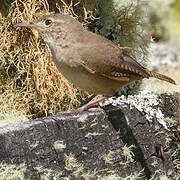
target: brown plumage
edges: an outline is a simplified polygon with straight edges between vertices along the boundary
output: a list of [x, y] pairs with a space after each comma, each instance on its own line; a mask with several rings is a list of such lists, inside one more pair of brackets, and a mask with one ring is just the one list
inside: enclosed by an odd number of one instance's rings
[[154, 77], [161, 80], [166, 81], [168, 82], [176, 85], [176, 83], [173, 79], [169, 77], [156, 72], [147, 70], [149, 75], [149, 77]]
[[174, 80], [168, 77], [155, 72], [150, 71], [145, 68], [132, 58], [126, 54], [111, 41], [101, 36], [94, 33], [88, 31], [84, 29], [80, 23], [76, 20], [69, 16], [58, 14], [51, 14], [53, 15], [46, 16], [39, 20], [38, 21], [21, 23], [20, 23], [15, 26], [22, 26], [34, 28], [38, 30], [41, 34], [45, 42], [48, 44], [55, 63], [60, 72], [71, 82], [82, 89], [95, 94], [103, 94], [107, 96], [111, 96], [115, 94], [120, 88], [130, 83], [135, 80], [139, 80], [145, 78], [153, 77], [175, 84]]

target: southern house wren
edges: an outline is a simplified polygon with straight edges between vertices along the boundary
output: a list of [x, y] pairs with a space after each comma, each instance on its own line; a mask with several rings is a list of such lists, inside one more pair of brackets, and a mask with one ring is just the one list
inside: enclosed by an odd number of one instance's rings
[[122, 87], [130, 83], [135, 80], [139, 80], [145, 78], [153, 77], [175, 84], [174, 80], [166, 76], [149, 70], [145, 68], [132, 58], [123, 52], [123, 50], [119, 48], [114, 43], [100, 35], [90, 32], [84, 29], [82, 25], [78, 21], [71, 17], [66, 15], [58, 14], [52, 14], [43, 17], [39, 20], [19, 23], [14, 26], [19, 27], [25, 27], [34, 28], [39, 31], [42, 37], [49, 47], [55, 63], [58, 69], [63, 75], [66, 78], [72, 83], [83, 90], [96, 94], [102, 94], [106, 96], [111, 96], [115, 94]]

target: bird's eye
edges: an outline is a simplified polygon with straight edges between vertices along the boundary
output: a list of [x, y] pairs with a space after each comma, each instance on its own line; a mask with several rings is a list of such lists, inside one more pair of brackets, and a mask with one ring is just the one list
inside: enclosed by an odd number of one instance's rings
[[52, 20], [48, 19], [46, 20], [45, 21], [45, 25], [49, 26], [52, 22]]

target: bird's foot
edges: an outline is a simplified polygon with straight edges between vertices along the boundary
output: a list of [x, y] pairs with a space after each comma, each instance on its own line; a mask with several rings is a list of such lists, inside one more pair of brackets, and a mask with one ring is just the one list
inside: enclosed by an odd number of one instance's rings
[[[104, 100], [107, 98], [103, 97], [102, 98], [94, 100], [93, 100], [82, 106], [74, 110], [71, 110], [71, 112], [75, 114], [79, 114], [85, 111], [88, 111], [92, 109], [93, 107], [93, 109], [96, 108], [97, 109], [96, 107], [98, 107], [100, 102], [104, 101]], [[99, 107], [98, 109], [99, 110]]]

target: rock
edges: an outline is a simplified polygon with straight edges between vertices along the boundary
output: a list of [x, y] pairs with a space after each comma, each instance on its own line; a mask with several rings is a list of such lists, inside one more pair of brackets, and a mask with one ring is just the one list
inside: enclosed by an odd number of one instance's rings
[[[15, 168], [24, 163], [25, 171], [25, 179], [41, 179], [45, 176], [49, 179], [63, 179], [68, 176], [71, 179], [91, 179], [120, 178], [130, 177], [146, 179], [163, 176], [166, 171], [166, 176], [171, 179], [176, 179], [170, 152], [171, 150], [166, 141], [167, 136], [166, 131], [162, 125], [155, 119], [151, 122], [146, 119], [144, 113], [139, 111], [135, 108], [131, 108], [125, 103], [116, 107], [111, 105], [105, 106], [104, 109], [106, 111], [96, 109], [90, 112], [85, 112], [79, 115], [75, 115], [71, 113], [67, 112], [60, 113], [54, 116], [38, 119], [31, 122], [26, 122], [14, 125], [7, 125], [0, 128], [0, 160], [3, 165], [9, 167], [16, 164]], [[168, 96], [170, 109], [167, 114], [177, 118], [177, 112], [175, 106], [179, 105], [176, 100], [176, 96]], [[161, 107], [166, 112], [166, 101], [162, 101]], [[162, 99], [168, 99], [163, 97], [168, 95], [162, 95]], [[0, 174], [2, 169], [1, 163]]]

